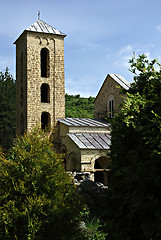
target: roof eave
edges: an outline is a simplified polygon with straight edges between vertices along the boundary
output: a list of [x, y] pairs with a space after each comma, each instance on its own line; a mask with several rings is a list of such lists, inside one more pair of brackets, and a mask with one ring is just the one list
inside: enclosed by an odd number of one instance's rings
[[96, 97], [95, 96], [94, 104], [96, 100], [102, 89], [105, 83], [107, 78], [108, 78], [109, 74], [107, 74], [107, 75], [98, 93]]
[[16, 44], [19, 38], [26, 32], [31, 32], [38, 33], [47, 34], [51, 34], [55, 36], [59, 36], [64, 38], [68, 35], [64, 34], [60, 34], [48, 33], [43, 32], [45, 33], [42, 32], [32, 31], [25, 29], [27, 30], [24, 30], [21, 34], [15, 41], [13, 44]]

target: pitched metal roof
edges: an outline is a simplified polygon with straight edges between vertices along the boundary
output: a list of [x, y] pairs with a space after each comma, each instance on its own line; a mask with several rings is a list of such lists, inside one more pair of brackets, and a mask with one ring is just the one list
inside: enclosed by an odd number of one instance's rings
[[109, 75], [112, 79], [113, 79], [122, 87], [127, 90], [129, 89], [130, 85], [130, 83], [125, 80], [121, 75], [117, 74], [111, 74], [113, 73], [109, 74], [108, 74], [103, 83], [95, 99], [95, 101], [101, 91], [105, 83], [108, 78]]
[[100, 120], [89, 119], [83, 118], [67, 118], [63, 119], [59, 119], [58, 121], [68, 126], [75, 127], [75, 126], [82, 127], [102, 127], [109, 128], [110, 125], [107, 123]]
[[49, 33], [57, 35], [66, 36], [65, 34], [54, 28], [41, 20], [37, 20], [36, 22], [31, 25], [31, 26], [26, 29], [27, 31], [40, 32], [45, 33]]
[[128, 90], [130, 86], [130, 83], [125, 80], [121, 75], [117, 74], [109, 74], [115, 81], [125, 89]]
[[67, 134], [74, 143], [81, 149], [100, 149], [109, 150], [110, 148], [111, 140], [110, 134], [104, 133], [69, 133]]

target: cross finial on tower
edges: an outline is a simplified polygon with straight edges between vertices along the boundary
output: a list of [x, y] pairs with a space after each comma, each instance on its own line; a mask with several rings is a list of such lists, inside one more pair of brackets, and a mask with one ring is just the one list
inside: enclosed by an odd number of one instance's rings
[[40, 11], [38, 11], [38, 20], [40, 20]]

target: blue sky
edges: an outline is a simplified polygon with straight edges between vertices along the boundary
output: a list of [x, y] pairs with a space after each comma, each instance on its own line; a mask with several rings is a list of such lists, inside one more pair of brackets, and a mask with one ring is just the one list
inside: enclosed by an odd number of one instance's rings
[[96, 96], [105, 78], [108, 73], [117, 73], [122, 75], [127, 81], [132, 82], [133, 76], [129, 71], [129, 58], [131, 58], [134, 52], [138, 55], [144, 53], [151, 59], [157, 58], [161, 64], [161, 0], [155, 0], [151, 1], [139, 0], [85, 0], [32, 0], [25, 1], [21, 0], [0, 0], [0, 6], [1, 10], [0, 19], [0, 71], [4, 71], [7, 66], [15, 79], [16, 61], [16, 49], [13, 43], [22, 32], [37, 20], [38, 11], [41, 12], [41, 19], [50, 25], [67, 34], [65, 41], [65, 72], [66, 92], [69, 94], [79, 94], [84, 97], [92, 96]]

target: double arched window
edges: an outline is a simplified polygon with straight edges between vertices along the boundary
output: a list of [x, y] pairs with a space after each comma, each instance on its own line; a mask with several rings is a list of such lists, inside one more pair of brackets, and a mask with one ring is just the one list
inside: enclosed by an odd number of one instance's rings
[[43, 77], [47, 78], [49, 75], [49, 50], [46, 48], [42, 48], [41, 51], [41, 77]]
[[48, 84], [44, 83], [41, 85], [41, 102], [44, 103], [49, 103], [50, 101], [50, 89]]

